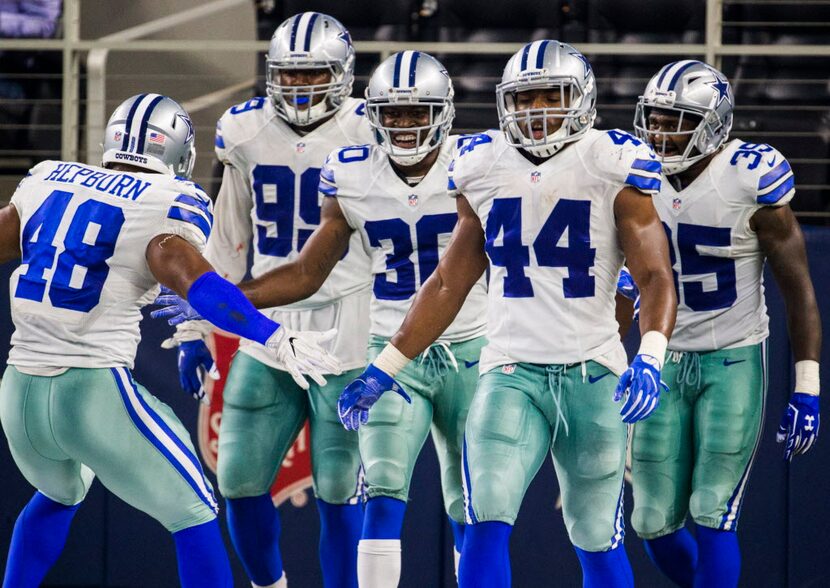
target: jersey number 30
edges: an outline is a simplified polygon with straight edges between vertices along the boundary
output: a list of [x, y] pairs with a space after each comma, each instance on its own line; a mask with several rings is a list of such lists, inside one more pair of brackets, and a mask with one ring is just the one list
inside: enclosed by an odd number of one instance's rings
[[[563, 279], [563, 291], [566, 298], [594, 297], [595, 293], [595, 278], [588, 273], [595, 261], [596, 249], [590, 246], [590, 221], [591, 201], [561, 199], [557, 203], [540, 230], [533, 244], [537, 265], [544, 267], [563, 267], [568, 269], [568, 276]], [[523, 269], [530, 265], [530, 247], [522, 243], [522, 232], [521, 197], [495, 199], [485, 227], [485, 248], [492, 265], [506, 268], [503, 286], [504, 296], [508, 298], [525, 298], [534, 296], [533, 285]], [[567, 246], [558, 246], [559, 241], [567, 229]]]
[[[123, 211], [118, 207], [94, 200], [88, 200], [78, 206], [70, 222], [63, 241], [64, 251], [55, 259], [58, 248], [52, 244], [60, 227], [73, 194], [65, 191], [55, 190], [46, 199], [27, 222], [22, 232], [22, 264], [29, 266], [25, 274], [20, 275], [14, 297], [42, 302], [47, 286], [50, 302], [54, 307], [83, 312], [88, 312], [98, 304], [103, 286], [109, 272], [107, 261], [114, 253], [117, 238], [125, 219]], [[44, 272], [56, 265], [49, 281], [44, 276]]]

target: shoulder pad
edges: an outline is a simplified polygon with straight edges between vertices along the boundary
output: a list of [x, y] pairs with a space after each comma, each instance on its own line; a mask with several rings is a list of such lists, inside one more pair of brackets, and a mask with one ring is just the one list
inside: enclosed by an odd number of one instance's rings
[[740, 184], [746, 188], [757, 204], [768, 206], [784, 206], [795, 196], [795, 180], [790, 164], [781, 153], [770, 145], [744, 142], [740, 144], [733, 153], [729, 163], [736, 168]]
[[662, 166], [651, 148], [640, 140], [629, 133], [618, 129], [604, 131], [598, 140], [599, 148], [595, 154], [595, 162], [602, 176], [624, 185], [630, 186], [647, 195], [653, 195], [659, 193], [662, 179]]

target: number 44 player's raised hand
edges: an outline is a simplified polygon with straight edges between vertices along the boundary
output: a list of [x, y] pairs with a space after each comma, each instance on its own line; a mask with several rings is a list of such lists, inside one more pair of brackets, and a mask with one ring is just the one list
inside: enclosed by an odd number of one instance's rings
[[[326, 385], [325, 373], [338, 375], [342, 372], [339, 361], [322, 346], [333, 339], [336, 334], [335, 328], [324, 332], [306, 331], [295, 331], [280, 325], [265, 343], [265, 347], [271, 349], [275, 354], [277, 359], [300, 387], [307, 390], [310, 385], [305, 376], [309, 377], [320, 386]], [[199, 314], [188, 302], [169, 290], [164, 289], [154, 303], [165, 306], [151, 313], [151, 318], [167, 318], [170, 325], [178, 325], [183, 323], [203, 319]], [[206, 364], [201, 347], [191, 346], [186, 349], [180, 349], [179, 369], [186, 371], [179, 376], [184, 389], [200, 399], [204, 394], [203, 389], [196, 390], [194, 382], [203, 380], [199, 367]], [[182, 355], [195, 354], [191, 359]]]

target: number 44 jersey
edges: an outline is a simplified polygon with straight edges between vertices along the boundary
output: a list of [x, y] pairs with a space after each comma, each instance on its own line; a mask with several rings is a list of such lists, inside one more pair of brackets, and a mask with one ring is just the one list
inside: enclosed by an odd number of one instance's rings
[[619, 338], [615, 312], [616, 279], [623, 262], [615, 221], [614, 204], [617, 194], [628, 185], [648, 196], [659, 191], [661, 166], [649, 148], [632, 136], [619, 130], [603, 131], [591, 129], [585, 136], [537, 166], [506, 142], [502, 133], [495, 132], [469, 137], [450, 168], [450, 191], [466, 197], [485, 231], [485, 247], [491, 266], [488, 307], [488, 343], [481, 355], [481, 373], [498, 366], [512, 363], [565, 364], [594, 360], [619, 374], [626, 368], [626, 356]]
[[679, 193], [665, 178], [659, 194], [653, 200], [667, 232], [679, 301], [676, 325], [669, 345], [670, 349], [681, 351], [706, 351], [757, 344], [768, 337], [768, 318], [764, 299], [763, 276], [764, 258], [757, 236], [750, 226], [750, 218], [764, 206], [784, 206], [795, 194], [793, 173], [786, 159], [769, 145], [748, 143], [736, 139], [727, 144], [711, 161], [701, 175]]
[[140, 334], [141, 308], [155, 298], [159, 288], [145, 258], [148, 243], [157, 235], [170, 234], [182, 237], [202, 252], [212, 227], [211, 200], [194, 183], [159, 174], [123, 172], [70, 162], [48, 161], [38, 164], [20, 184], [10, 201], [20, 217], [22, 262], [10, 279], [11, 310], [15, 328], [8, 362], [26, 374], [55, 375], [65, 368], [132, 367]]

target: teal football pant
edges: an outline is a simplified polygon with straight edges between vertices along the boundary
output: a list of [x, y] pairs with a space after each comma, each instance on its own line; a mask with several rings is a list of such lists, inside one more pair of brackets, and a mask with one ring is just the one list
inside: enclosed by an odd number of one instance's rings
[[560, 487], [564, 519], [571, 543], [586, 551], [606, 551], [620, 545], [623, 538], [622, 494], [627, 438], [627, 430], [619, 415], [619, 405], [612, 400], [618, 379], [608, 369], [593, 361], [583, 364], [563, 365], [511, 364], [495, 368], [482, 376], [467, 421], [464, 466], [467, 517], [468, 523], [498, 521], [513, 525], [526, 491], [549, 451], [552, 455]]
[[312, 381], [308, 392], [299, 387], [288, 373], [268, 366], [244, 353], [238, 353], [233, 361], [224, 391], [224, 402], [219, 434], [217, 474], [220, 492], [227, 498], [241, 498], [259, 496], [269, 491], [278, 470], [306, 419], [310, 421], [312, 475], [315, 496], [330, 504], [357, 503], [360, 489], [360, 461], [357, 435], [344, 429], [338, 418], [337, 402], [344, 387], [361, 373], [361, 369], [352, 370], [338, 376], [326, 375], [327, 384], [321, 387]]
[[735, 530], [752, 463], [760, 437], [767, 383], [765, 343], [743, 347], [709, 352], [669, 353], [661, 377], [671, 389], [662, 393], [658, 409], [647, 419], [635, 425], [632, 440], [634, 504], [632, 524], [639, 535], [646, 539], [654, 539], [671, 533], [684, 526], [688, 512], [697, 524], [719, 530]]
[[83, 500], [96, 475], [107, 489], [129, 504], [156, 519], [169, 531], [175, 532], [215, 520], [217, 505], [211, 485], [205, 478], [188, 433], [171, 409], [134, 381], [127, 368], [93, 369], [72, 368], [60, 375], [50, 377], [26, 375], [9, 365], [0, 387], [0, 416], [13, 458], [27, 480], [48, 498], [65, 505], [75, 505]]

